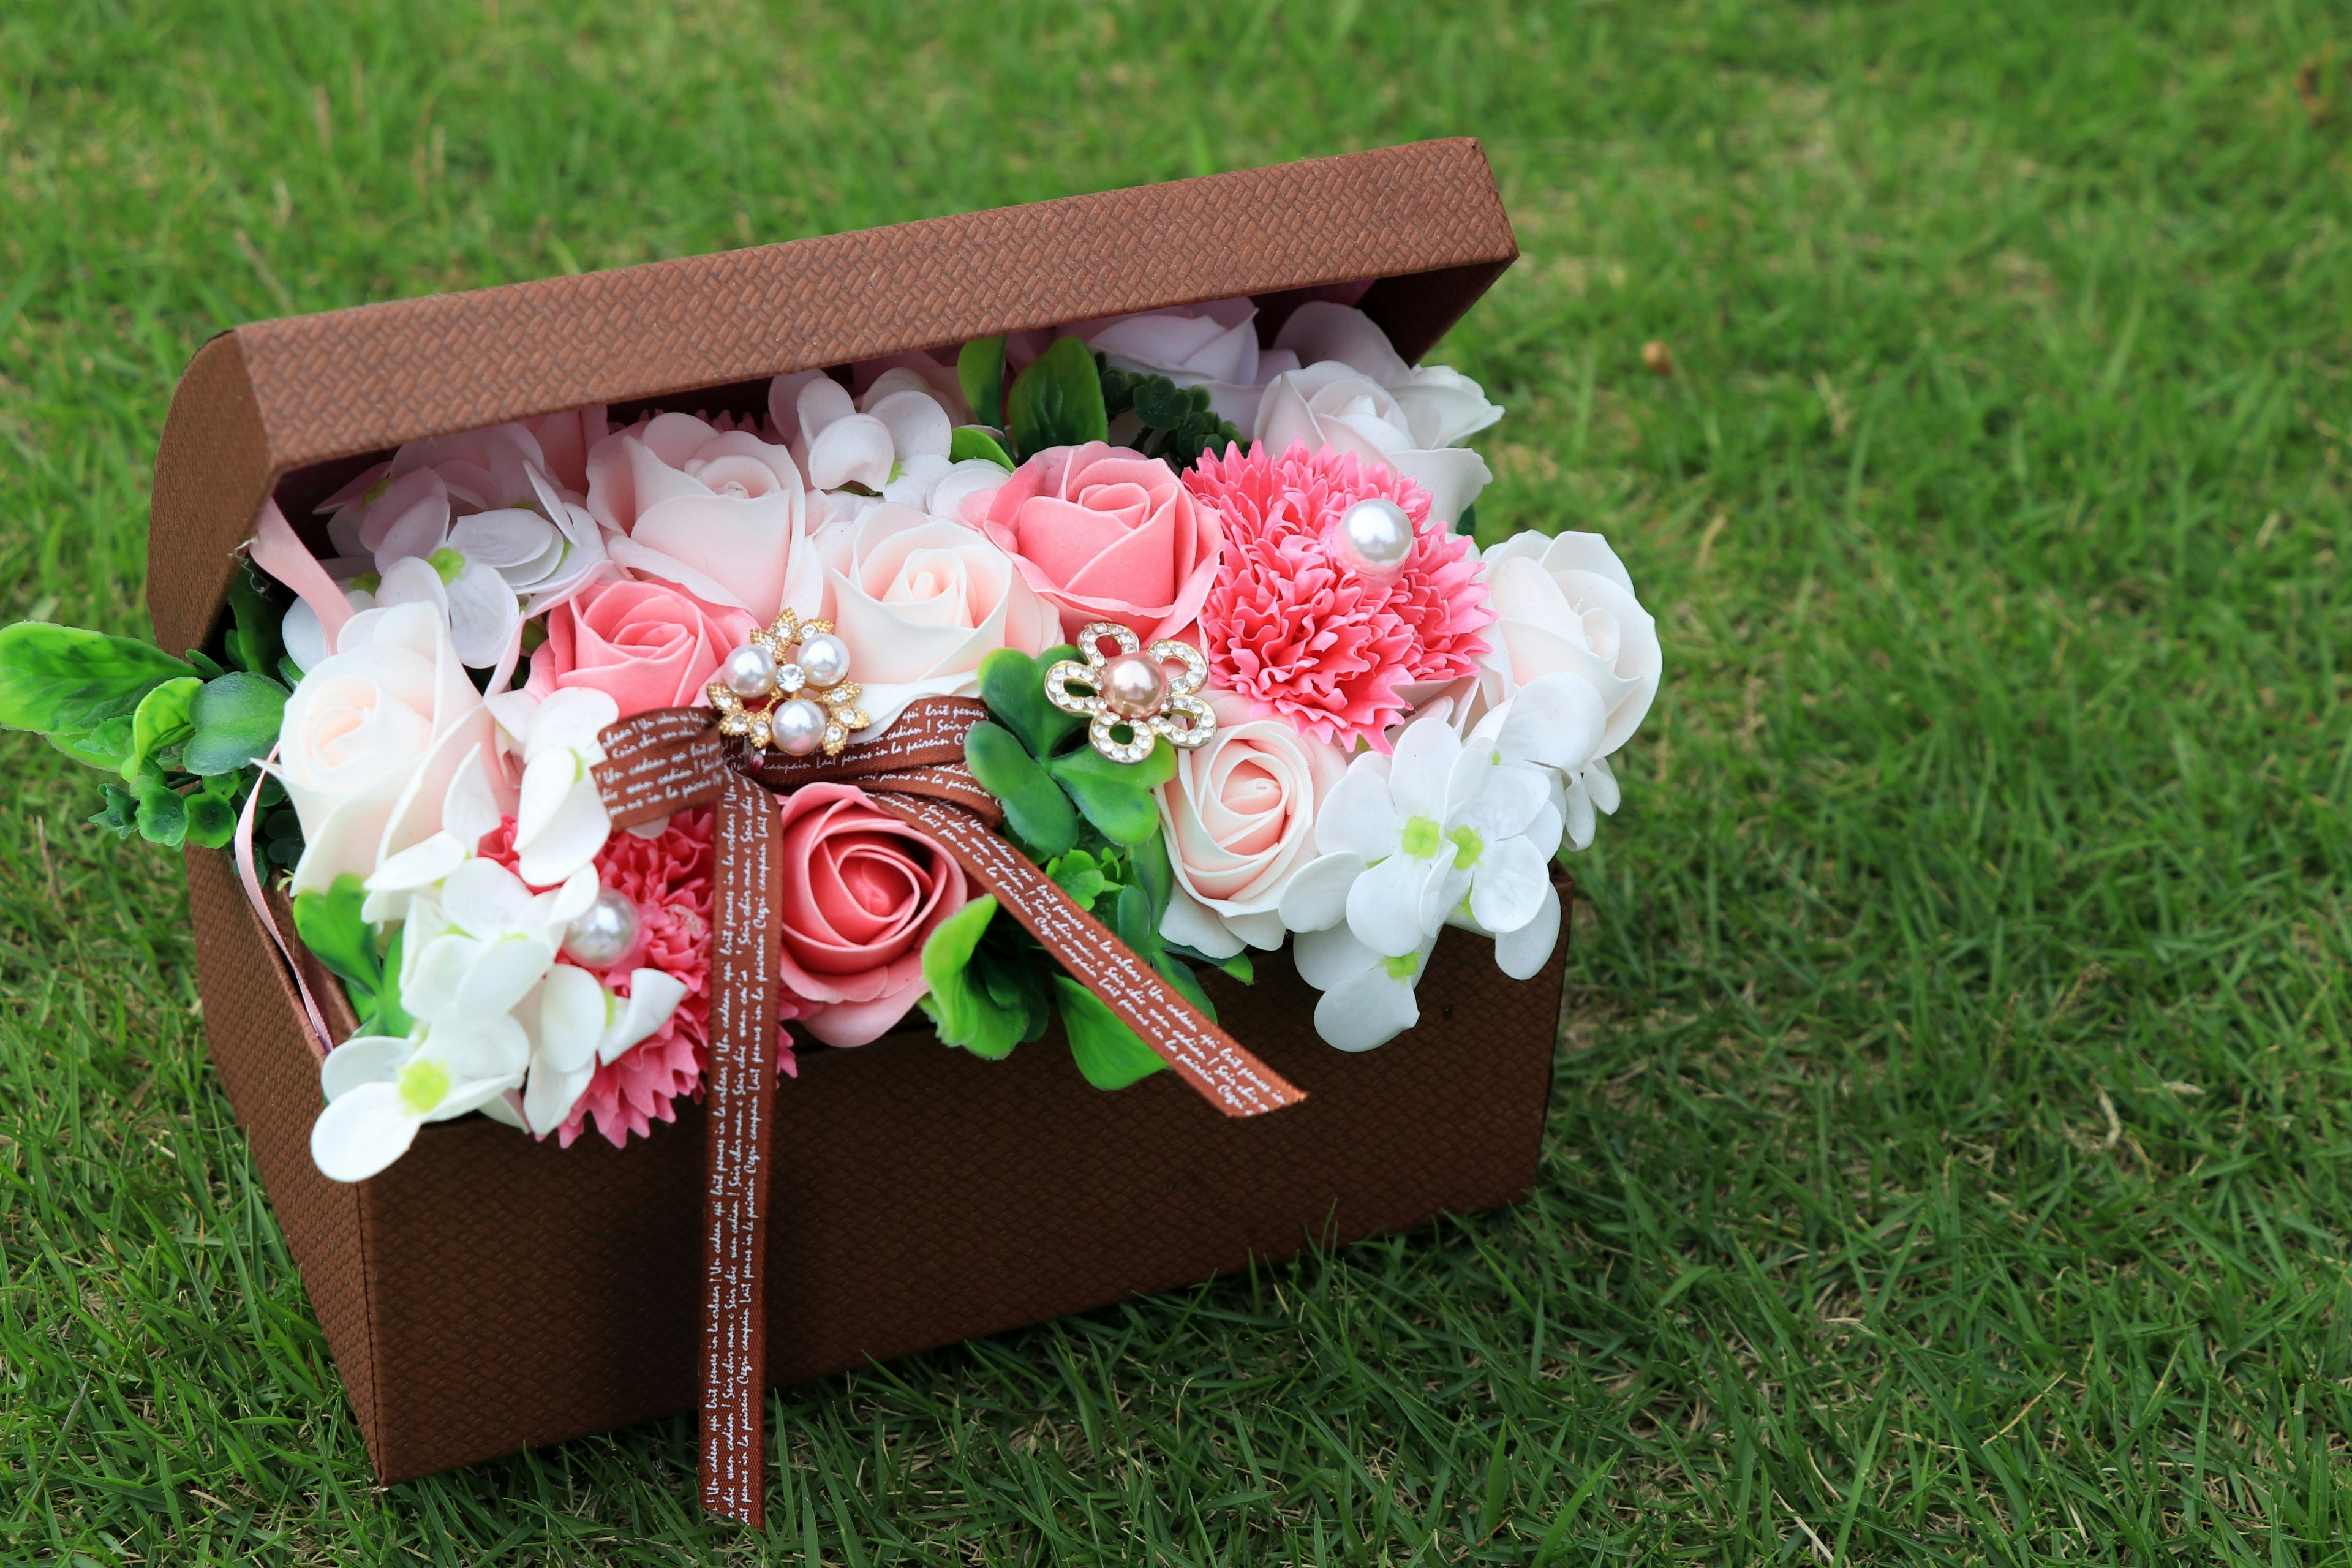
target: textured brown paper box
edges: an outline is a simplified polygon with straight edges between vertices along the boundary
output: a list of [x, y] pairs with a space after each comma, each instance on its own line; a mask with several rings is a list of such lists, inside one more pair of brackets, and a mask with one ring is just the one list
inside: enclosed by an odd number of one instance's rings
[[[754, 407], [769, 376], [1108, 314], [1251, 293], [1271, 320], [1306, 289], [1377, 278], [1361, 304], [1417, 360], [1517, 255], [1514, 240], [1477, 143], [1456, 139], [623, 269], [250, 325], [211, 341], [175, 392], [156, 463], [148, 602], [163, 647], [199, 647], [217, 622], [236, 550], [273, 489], [298, 522], [335, 481], [403, 442], [595, 403]], [[1421, 986], [1422, 1026], [1378, 1052], [1344, 1055], [1313, 1035], [1314, 994], [1277, 955], [1248, 989], [1209, 976], [1227, 1026], [1312, 1098], [1271, 1118], [1228, 1121], [1167, 1074], [1111, 1095], [1087, 1086], [1056, 1037], [989, 1064], [910, 1028], [856, 1050], [813, 1051], [778, 1094], [767, 1303], [770, 1379], [784, 1384], [1183, 1284], [1271, 1258], [1513, 1201], [1533, 1184], [1559, 1016], [1562, 954], [1530, 983], [1504, 981], [1485, 942], [1448, 931]], [[324, 1329], [380, 1478], [394, 1481], [693, 1406], [699, 1280], [699, 1111], [617, 1152], [592, 1134], [566, 1152], [478, 1118], [426, 1127], [407, 1157], [363, 1184], [331, 1184], [311, 1166], [307, 1136], [322, 1101], [299, 1005], [223, 853], [188, 852], [190, 894], [209, 1044]]]

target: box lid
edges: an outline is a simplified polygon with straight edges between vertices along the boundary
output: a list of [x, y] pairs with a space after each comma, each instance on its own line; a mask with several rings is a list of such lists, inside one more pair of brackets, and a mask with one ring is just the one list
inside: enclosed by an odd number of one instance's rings
[[1360, 302], [1410, 363], [1432, 346], [1517, 255], [1516, 242], [1479, 143], [1465, 138], [1436, 141], [576, 276], [359, 307], [243, 326], [212, 339], [196, 353], [175, 390], [159, 447], [151, 507], [148, 603], [159, 644], [169, 649], [202, 645], [226, 595], [236, 551], [279, 477], [311, 465], [391, 450], [403, 443], [589, 405], [625, 403], [1119, 313], [1377, 279]]

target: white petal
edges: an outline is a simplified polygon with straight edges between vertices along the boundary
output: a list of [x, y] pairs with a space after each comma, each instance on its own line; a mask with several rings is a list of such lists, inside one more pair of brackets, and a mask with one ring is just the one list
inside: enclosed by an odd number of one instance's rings
[[527, 1130], [542, 1138], [555, 1132], [564, 1122], [593, 1079], [594, 1066], [593, 1058], [588, 1064], [566, 1071], [544, 1063], [533, 1064], [522, 1099], [522, 1113]]
[[321, 1088], [330, 1104], [363, 1083], [391, 1081], [415, 1050], [415, 1041], [403, 1037], [370, 1036], [352, 1038], [331, 1051], [321, 1064]]
[[1608, 757], [1597, 758], [1580, 773], [1591, 796], [1593, 806], [1603, 815], [1614, 815], [1621, 803], [1621, 789]]
[[1161, 921], [1160, 934], [1163, 939], [1187, 946], [1209, 957], [1223, 960], [1241, 952], [1244, 943], [1226, 928], [1223, 921], [1179, 883], [1172, 889], [1170, 904]]
[[1524, 833], [1548, 803], [1551, 790], [1545, 773], [1533, 767], [1509, 763], [1487, 764], [1485, 787], [1455, 820], [1474, 830], [1488, 844]]
[[465, 845], [454, 834], [437, 833], [383, 861], [363, 884], [370, 892], [407, 893], [440, 882], [468, 857]]
[[1580, 774], [1570, 780], [1562, 802], [1564, 816], [1564, 840], [1571, 848], [1580, 851], [1590, 847], [1595, 836], [1597, 822], [1592, 798]]
[[1462, 751], [1460, 738], [1436, 715], [1407, 724], [1400, 734], [1389, 769], [1389, 794], [1400, 816], [1425, 816], [1444, 820], [1447, 781]]
[[1549, 886], [1549, 857], [1529, 839], [1517, 837], [1487, 845], [1472, 872], [1470, 904], [1472, 917], [1483, 929], [1498, 933], [1516, 931], [1536, 916]]
[[457, 928], [478, 938], [528, 929], [531, 923], [531, 894], [515, 876], [495, 861], [475, 858], [457, 868], [447, 878], [439, 899], [443, 914]]
[[461, 763], [444, 797], [441, 834], [453, 839], [466, 854], [470, 855], [484, 836], [496, 829], [501, 820], [499, 805], [488, 781], [480, 748], [475, 750]]
[[847, 389], [820, 372], [802, 383], [795, 399], [799, 438], [812, 443], [830, 425], [856, 412]]
[[923, 507], [929, 514], [961, 521], [967, 498], [993, 492], [1009, 479], [1008, 471], [988, 458], [971, 458], [953, 465], [932, 487]]
[[578, 754], [565, 748], [541, 751], [525, 765], [520, 787], [515, 837], [518, 846], [535, 841], [576, 789], [583, 785], [593, 792], [593, 786]]
[[1556, 672], [1529, 682], [1510, 699], [1496, 743], [1507, 761], [1537, 763], [1572, 772], [1589, 762], [1601, 742], [1607, 719], [1603, 699], [1590, 679], [1577, 672]]
[[421, 1122], [403, 1107], [397, 1088], [388, 1082], [362, 1084], [326, 1107], [314, 1124], [310, 1143], [315, 1164], [331, 1180], [348, 1183], [362, 1181], [384, 1170], [410, 1147]]
[[486, 1100], [478, 1109], [488, 1119], [526, 1132], [530, 1131], [520, 1110], [521, 1096], [511, 1088]]
[[895, 458], [895, 448], [889, 429], [869, 416], [852, 415], [831, 422], [810, 444], [807, 466], [811, 486], [828, 490], [854, 482], [878, 492], [887, 484]]
[[1416, 1025], [1420, 1016], [1412, 983], [1390, 977], [1383, 965], [1345, 986], [1327, 990], [1318, 1001], [1315, 1014], [1316, 1032], [1328, 1044], [1342, 1051], [1358, 1052], [1375, 1048]]
[[1382, 960], [1342, 925], [1325, 930], [1302, 933], [1293, 942], [1294, 963], [1300, 977], [1317, 989], [1328, 991], [1351, 984], [1380, 966]]
[[1451, 859], [1449, 844], [1435, 859], [1424, 860], [1399, 854], [1370, 867], [1350, 888], [1347, 899], [1348, 927], [1370, 951], [1384, 955], [1409, 953], [1420, 945], [1436, 922], [1424, 922], [1423, 905], [1433, 881], [1439, 879]]
[[[560, 963], [549, 971], [541, 989], [539, 1012], [540, 1043], [533, 1062], [534, 1076], [541, 1063], [566, 1073], [594, 1064], [600, 1041], [606, 1031], [610, 1005], [604, 987], [588, 970]], [[534, 1127], [544, 1125], [533, 1117]]]
[[463, 1016], [459, 995], [477, 958], [479, 942], [462, 934], [449, 934], [422, 942], [413, 932], [404, 950], [404, 973], [400, 989], [403, 1008], [415, 1017], [437, 1024], [457, 1021]]
[[1339, 926], [1345, 918], [1348, 892], [1365, 868], [1364, 858], [1349, 851], [1323, 855], [1297, 868], [1282, 892], [1279, 915], [1283, 925], [1294, 931], [1316, 931]]
[[324, 626], [316, 610], [307, 601], [298, 600], [286, 615], [281, 625], [281, 638], [288, 657], [299, 669], [306, 672], [330, 656]]
[[601, 1060], [610, 1063], [653, 1035], [666, 1023], [689, 991], [686, 984], [664, 971], [642, 966], [631, 972], [631, 995], [625, 999], [622, 1015], [608, 1029], [597, 1050]]
[[448, 545], [471, 560], [505, 574], [510, 569], [528, 566], [546, 554], [563, 539], [552, 522], [534, 512], [521, 508], [504, 508], [457, 518], [449, 528]]
[[1220, 917], [1228, 930], [1250, 946], [1270, 952], [1280, 949], [1288, 934], [1277, 911], [1267, 910], [1250, 912], [1226, 914]]
[[1421, 927], [1431, 938], [1462, 907], [1470, 889], [1472, 879], [1470, 869], [1456, 865], [1454, 854], [1440, 856], [1435, 868], [1423, 888], [1418, 911]]
[[545, 975], [555, 956], [555, 943], [543, 937], [507, 935], [481, 943], [475, 962], [459, 989], [457, 1002], [458, 1016], [477, 1019], [505, 1016]]
[[927, 391], [908, 390], [893, 392], [873, 403], [867, 415], [881, 423], [889, 432], [895, 455], [901, 463], [920, 456], [947, 457], [951, 444], [952, 427], [946, 411]]
[[1367, 863], [1395, 853], [1402, 830], [1402, 816], [1394, 805], [1390, 788], [1388, 759], [1375, 753], [1357, 757], [1318, 809], [1315, 821], [1316, 847], [1325, 855], [1350, 853]]
[[558, 689], [531, 711], [527, 732], [526, 759], [533, 760], [551, 749], [577, 752], [589, 763], [604, 760], [600, 739], [603, 731], [619, 719], [617, 701], [606, 692], [588, 686]]
[[520, 624], [520, 605], [514, 592], [495, 569], [471, 561], [446, 587], [452, 642], [461, 662], [474, 669], [496, 667]]
[[545, 896], [544, 922], [550, 932], [559, 931], [584, 912], [594, 900], [600, 890], [599, 878], [592, 867], [567, 873], [554, 893]]
[[470, 1094], [478, 1084], [520, 1082], [527, 1065], [530, 1043], [520, 1025], [505, 1011], [476, 1013], [457, 1022], [433, 1026], [417, 1054], [440, 1063], [450, 1076], [453, 1094]]
[[1535, 916], [1519, 929], [1498, 935], [1495, 940], [1495, 953], [1497, 964], [1506, 974], [1516, 980], [1528, 980], [1542, 970], [1557, 943], [1562, 912], [1558, 893], [1547, 879], [1541, 902]]

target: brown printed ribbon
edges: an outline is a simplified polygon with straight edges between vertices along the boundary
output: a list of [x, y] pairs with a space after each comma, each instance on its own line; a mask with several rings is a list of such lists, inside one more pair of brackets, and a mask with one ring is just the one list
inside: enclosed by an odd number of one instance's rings
[[704, 1507], [758, 1527], [764, 1521], [764, 1312], [762, 1279], [776, 1038], [780, 855], [778, 815], [770, 797], [818, 781], [856, 784], [878, 806], [927, 834], [1200, 1094], [1229, 1117], [1262, 1115], [1307, 1098], [1218, 1027], [995, 831], [1002, 808], [963, 765], [964, 736], [988, 711], [974, 700], [936, 698], [911, 704], [886, 735], [832, 758], [758, 757], [721, 739], [709, 709], [668, 709], [635, 716], [606, 729], [596, 778], [614, 826], [633, 826], [693, 805], [716, 805], [717, 900], [706, 1190], [702, 1413]]

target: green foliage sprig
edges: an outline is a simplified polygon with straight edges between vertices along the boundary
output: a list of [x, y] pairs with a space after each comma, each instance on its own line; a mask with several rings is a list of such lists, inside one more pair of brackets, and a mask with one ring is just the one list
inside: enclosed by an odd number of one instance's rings
[[361, 1020], [355, 1036], [379, 1035], [406, 1037], [414, 1025], [398, 1000], [404, 922], [392, 927], [387, 943], [379, 951], [376, 929], [362, 917], [366, 895], [361, 878], [348, 872], [336, 878], [326, 890], [307, 890], [292, 899], [292, 918], [304, 946], [344, 983], [348, 997]]
[[[1162, 739], [1147, 760], [1132, 765], [1111, 763], [1087, 742], [1084, 720], [1055, 708], [1044, 696], [1044, 670], [1076, 652], [1066, 645], [1034, 658], [1013, 649], [991, 653], [980, 667], [982, 695], [992, 715], [967, 736], [967, 762], [977, 779], [1004, 805], [1006, 835], [1080, 906], [1105, 922], [1137, 955], [1213, 1019], [1214, 1006], [1185, 960], [1195, 955], [1164, 942], [1159, 930], [1175, 889], [1154, 793], [1175, 773], [1174, 748]], [[1056, 1014], [1082, 1075], [1105, 1090], [1126, 1087], [1166, 1064], [1097, 997], [1069, 977], [1017, 922], [999, 919], [996, 900], [983, 896], [934, 930], [921, 958], [929, 993], [922, 1004], [943, 1042], [993, 1059], [1042, 1035]], [[1247, 965], [1231, 971], [1247, 980]]]
[[1238, 428], [1211, 411], [1211, 395], [1205, 387], [1179, 388], [1165, 375], [1130, 373], [1110, 365], [1105, 354], [1093, 355], [1107, 414], [1112, 420], [1131, 412], [1142, 428], [1142, 435], [1132, 444], [1146, 456], [1162, 458], [1179, 471], [1194, 466], [1204, 452], [1218, 453], [1243, 439]]
[[300, 856], [300, 837], [280, 787], [256, 765], [277, 742], [294, 670], [285, 660], [278, 630], [284, 612], [257, 572], [242, 565], [232, 577], [229, 624], [221, 638], [227, 667], [200, 649], [178, 659], [142, 641], [45, 622], [21, 622], [0, 629], [0, 727], [36, 731], [75, 760], [114, 775], [100, 785], [102, 807], [88, 820], [121, 836], [137, 835], [163, 847], [227, 846], [247, 795], [260, 789], [259, 809], [269, 809], [266, 851], [277, 864], [290, 866]]

